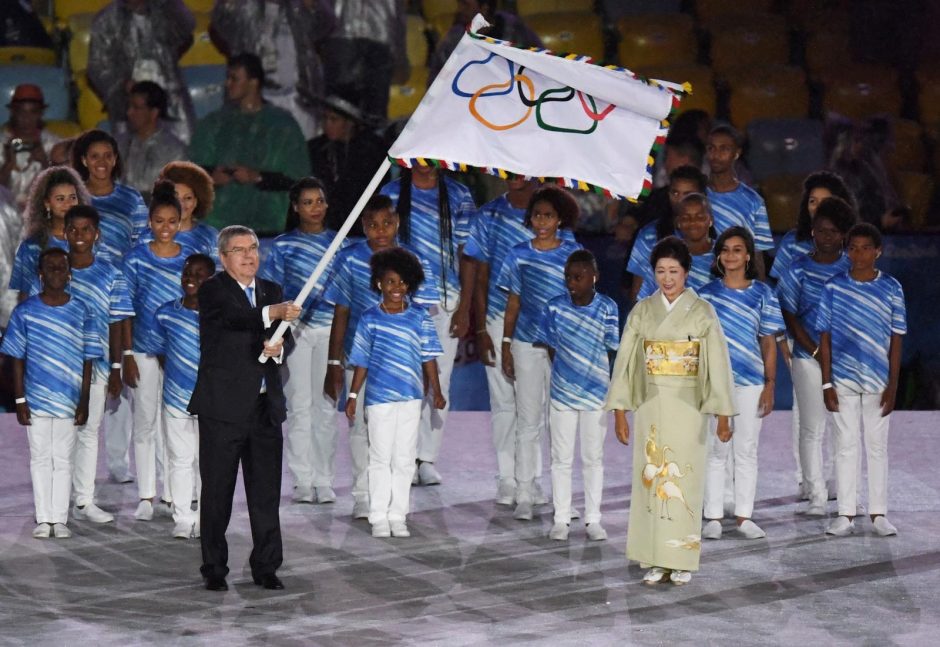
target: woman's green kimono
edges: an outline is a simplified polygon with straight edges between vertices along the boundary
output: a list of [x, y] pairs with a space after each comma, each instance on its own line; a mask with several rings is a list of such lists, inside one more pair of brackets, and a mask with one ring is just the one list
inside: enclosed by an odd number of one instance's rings
[[632, 430], [633, 450], [633, 479], [627, 542], [627, 557], [646, 565], [686, 571], [698, 571], [701, 539], [700, 535], [706, 458], [706, 438], [709, 415], [734, 416], [732, 375], [726, 341], [713, 307], [686, 288], [669, 311], [659, 291], [636, 305], [630, 313], [616, 358], [606, 405], [607, 410], [635, 411]]

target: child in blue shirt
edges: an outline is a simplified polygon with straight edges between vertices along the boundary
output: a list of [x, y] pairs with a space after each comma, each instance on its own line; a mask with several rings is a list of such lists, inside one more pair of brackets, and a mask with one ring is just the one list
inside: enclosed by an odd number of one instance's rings
[[33, 532], [35, 538], [66, 538], [72, 536], [67, 524], [72, 475], [72, 455], [76, 439], [75, 426], [87, 423], [92, 361], [102, 354], [99, 342], [92, 334], [92, 324], [86, 307], [66, 292], [70, 272], [67, 252], [58, 248], [48, 248], [39, 255], [39, 271], [43, 286], [41, 293], [24, 301], [14, 309], [0, 348], [0, 352], [13, 359], [13, 379], [17, 421], [26, 428], [30, 450], [30, 465], [37, 525]]
[[365, 414], [369, 419], [369, 463], [368, 472], [370, 503], [369, 519], [374, 537], [410, 537], [406, 522], [412, 477], [416, 468], [417, 438], [426, 381], [435, 409], [442, 409], [446, 402], [441, 390], [436, 359], [443, 352], [428, 310], [406, 299], [413, 296], [425, 276], [420, 263], [413, 254], [398, 247], [377, 252], [370, 260], [372, 285], [381, 295], [382, 301], [364, 312], [357, 328], [349, 363], [355, 370], [346, 405], [346, 414], [352, 424], [357, 415], [356, 402], [368, 375], [369, 383], [365, 391]]
[[600, 509], [603, 487], [603, 446], [608, 426], [608, 416], [603, 407], [609, 385], [610, 369], [609, 353], [617, 350], [619, 343], [618, 327], [619, 323], [618, 308], [613, 300], [594, 291], [598, 273], [595, 257], [587, 250], [577, 250], [569, 256], [564, 269], [567, 292], [550, 299], [543, 310], [539, 339], [548, 348], [552, 363], [550, 386], [550, 422], [554, 524], [549, 535], [554, 540], [564, 541], [568, 538], [571, 515], [571, 475], [575, 441], [579, 429], [585, 500], [585, 518], [587, 537], [598, 542], [608, 537], [600, 523], [601, 515]]
[[570, 228], [578, 219], [578, 206], [572, 196], [559, 187], [548, 185], [540, 188], [533, 194], [527, 209], [525, 223], [534, 230], [534, 239], [514, 246], [501, 269], [496, 285], [508, 293], [502, 340], [502, 367], [505, 375], [515, 383], [517, 411], [517, 429], [515, 443], [516, 506], [513, 517], [522, 520], [531, 520], [537, 493], [538, 465], [542, 432], [547, 423], [546, 417], [551, 366], [547, 349], [537, 346], [543, 308], [550, 299], [566, 292], [564, 273], [565, 264], [570, 254], [580, 248], [579, 244], [562, 240], [558, 234], [559, 228]]
[[758, 469], [758, 443], [762, 419], [773, 410], [774, 385], [776, 370], [776, 335], [785, 328], [776, 295], [767, 284], [757, 281], [753, 262], [756, 252], [752, 236], [746, 228], [734, 225], [720, 235], [715, 245], [716, 258], [713, 271], [719, 278], [700, 289], [699, 296], [714, 307], [728, 344], [734, 381], [734, 399], [737, 415], [732, 420], [734, 435], [729, 443], [720, 442], [710, 433], [708, 439], [708, 460], [705, 484], [704, 516], [707, 521], [702, 532], [702, 538], [719, 539], [722, 533], [723, 497], [726, 486], [726, 465], [729, 453], [733, 451], [733, 470], [732, 479], [738, 534], [749, 539], [758, 539], [766, 536], [763, 530], [751, 520], [756, 492]]
[[[293, 331], [296, 346], [286, 359], [286, 378], [284, 385], [287, 407], [286, 460], [294, 481], [294, 501], [301, 503], [330, 503], [336, 500], [333, 485], [336, 443], [335, 400], [329, 399], [320, 387], [326, 377], [330, 332], [334, 307], [323, 298], [324, 287], [330, 284], [339, 257], [335, 255], [321, 276], [318, 285], [303, 304], [303, 312]], [[326, 228], [325, 219], [328, 205], [323, 184], [318, 179], [311, 177], [298, 181], [290, 190], [286, 233], [277, 237], [259, 273], [261, 277], [283, 286], [284, 299], [295, 300], [337, 233]]]
[[181, 277], [183, 297], [166, 302], [158, 308], [155, 314], [155, 331], [159, 346], [158, 355], [163, 371], [162, 417], [166, 434], [167, 478], [173, 503], [174, 538], [185, 539], [199, 537], [199, 511], [191, 509], [191, 495], [199, 490], [198, 452], [199, 448], [198, 419], [187, 411], [196, 381], [200, 356], [199, 333], [198, 291], [203, 282], [215, 274], [216, 265], [212, 258], [204, 254], [192, 254], [186, 258]]
[[814, 253], [796, 257], [783, 275], [778, 285], [778, 297], [789, 336], [794, 340], [794, 350], [791, 362], [791, 372], [798, 403], [800, 431], [800, 458], [804, 489], [809, 496], [809, 505], [806, 512], [814, 516], [823, 516], [828, 496], [823, 467], [822, 448], [827, 416], [823, 400], [819, 350], [819, 331], [817, 327], [817, 313], [823, 286], [830, 278], [847, 270], [850, 263], [843, 253], [844, 237], [855, 222], [856, 216], [851, 206], [839, 198], [831, 197], [823, 200], [817, 208], [813, 221]]
[[[165, 438], [162, 421], [162, 374], [157, 357], [162, 349], [156, 326], [155, 313], [161, 305], [181, 295], [180, 281], [187, 254], [174, 239], [179, 227], [181, 208], [172, 183], [159, 181], [154, 187], [151, 203], [149, 225], [155, 240], [136, 246], [124, 259], [124, 272], [128, 282], [135, 310], [132, 335], [131, 354], [125, 357], [124, 382], [134, 390], [134, 417], [133, 436], [140, 502], [134, 517], [139, 520], [150, 521], [154, 513], [153, 499], [156, 495], [157, 468], [165, 474]], [[160, 513], [171, 514], [171, 493], [164, 477], [164, 503], [160, 508]]]
[[895, 535], [898, 531], [887, 519], [888, 438], [889, 418], [896, 400], [900, 367], [902, 336], [907, 332], [906, 315], [903, 289], [897, 280], [877, 269], [875, 265], [882, 252], [882, 238], [877, 228], [867, 223], [860, 223], [848, 231], [846, 250], [852, 268], [846, 273], [836, 275], [825, 284], [818, 312], [817, 327], [821, 334], [820, 345], [822, 386], [826, 407], [832, 413], [836, 440], [836, 463], [839, 516], [828, 526], [827, 533], [840, 536], [853, 532], [856, 512], [859, 439], [863, 432], [867, 460], [869, 513], [875, 530], [881, 536]]

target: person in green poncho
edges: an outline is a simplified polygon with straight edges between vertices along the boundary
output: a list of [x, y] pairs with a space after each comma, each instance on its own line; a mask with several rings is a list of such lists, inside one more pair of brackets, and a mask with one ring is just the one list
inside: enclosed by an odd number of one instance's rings
[[216, 190], [216, 203], [204, 222], [220, 229], [234, 223], [254, 228], [260, 236], [282, 233], [289, 200], [288, 191], [296, 179], [310, 174], [310, 164], [305, 140], [300, 128], [289, 112], [263, 102], [261, 92], [264, 82], [264, 72], [260, 59], [254, 54], [246, 53], [231, 57], [228, 62], [225, 86], [227, 104], [198, 122], [190, 147], [189, 157], [211, 174]]

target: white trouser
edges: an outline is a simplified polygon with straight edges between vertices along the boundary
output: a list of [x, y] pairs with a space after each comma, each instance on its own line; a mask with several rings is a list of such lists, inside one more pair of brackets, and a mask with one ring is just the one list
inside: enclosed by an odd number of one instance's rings
[[459, 339], [450, 336], [450, 324], [453, 311], [446, 311], [441, 303], [437, 312], [432, 318], [444, 353], [436, 358], [441, 389], [447, 403], [444, 409], [438, 410], [433, 407], [433, 395], [429, 392], [423, 403], [418, 444], [417, 458], [422, 461], [435, 462], [439, 454], [443, 436], [443, 430], [450, 404], [450, 382], [459, 343]]
[[511, 346], [515, 376], [515, 384], [517, 419], [517, 429], [515, 451], [515, 470], [517, 485], [517, 502], [532, 503], [535, 481], [538, 476], [538, 468], [542, 430], [547, 427], [548, 405], [551, 365], [547, 350], [519, 340], [513, 340]]
[[76, 437], [73, 419], [42, 417], [34, 415], [30, 416], [32, 424], [26, 427], [30, 452], [30, 470], [33, 489], [36, 518], [37, 523], [67, 523], [72, 479], [72, 458]]
[[110, 474], [117, 478], [121, 478], [130, 473], [129, 452], [132, 438], [133, 422], [133, 404], [134, 390], [125, 385], [117, 398], [107, 398], [105, 417], [105, 445], [107, 464]]
[[504, 319], [501, 317], [486, 326], [488, 334], [493, 343], [495, 354], [495, 365], [485, 367], [487, 377], [491, 415], [492, 435], [497, 461], [499, 480], [515, 480], [516, 401], [514, 383], [507, 378], [502, 370], [502, 346], [500, 342], [503, 335]]
[[326, 373], [329, 346], [330, 326], [314, 327], [300, 325], [294, 330], [295, 348], [286, 359], [284, 373], [284, 389], [287, 402], [287, 440], [285, 451], [288, 467], [297, 486], [332, 486], [333, 482], [337, 436], [335, 420], [335, 403], [324, 394], [322, 387]]
[[720, 519], [724, 516], [723, 499], [726, 486], [726, 467], [728, 454], [733, 454], [733, 488], [736, 517], [751, 518], [756, 494], [758, 467], [758, 444], [762, 420], [758, 415], [759, 401], [763, 385], [735, 386], [733, 394], [735, 410], [739, 412], [732, 420], [733, 439], [726, 443], [720, 441], [715, 432], [717, 422], [713, 421], [707, 438], [708, 456], [705, 485], [704, 516], [708, 519]]
[[603, 449], [608, 427], [608, 413], [603, 410], [589, 411], [561, 410], [552, 405], [550, 409], [551, 460], [551, 475], [555, 523], [571, 523], [572, 473], [575, 439], [579, 430], [585, 502], [585, 524], [596, 523], [601, 519], [600, 507], [603, 487]]
[[[349, 437], [353, 483], [351, 492], [355, 501], [367, 501], [369, 496], [369, 442], [367, 413], [364, 406], [365, 392], [368, 380], [366, 379], [361, 387], [356, 401], [355, 418], [352, 426], [349, 430]], [[345, 374], [345, 381], [347, 394], [351, 386], [354, 373], [354, 369], [346, 369]]]
[[800, 434], [800, 460], [803, 476], [804, 490], [809, 494], [811, 505], [824, 505], [828, 497], [823, 468], [822, 448], [827, 418], [827, 412], [824, 405], [822, 389], [821, 369], [816, 359], [806, 359], [793, 357], [791, 372], [799, 408]]
[[88, 418], [86, 424], [76, 428], [76, 439], [73, 457], [73, 483], [74, 499], [77, 506], [83, 507], [94, 502], [95, 484], [95, 478], [97, 470], [99, 439], [99, 431], [104, 414], [107, 395], [107, 381], [91, 383], [90, 389]]
[[[158, 474], [165, 475], [166, 453], [162, 411], [163, 372], [155, 355], [134, 352], [134, 356], [139, 372], [138, 384], [134, 391], [134, 425], [133, 436], [139, 495], [139, 499], [153, 499], [156, 495], [156, 485]], [[163, 499], [168, 502], [173, 500], [164, 475]]]
[[193, 524], [198, 520], [198, 505], [196, 511], [191, 510], [191, 498], [195, 492], [198, 500], [201, 485], [199, 476], [198, 457], [199, 440], [198, 419], [194, 416], [176, 417], [164, 407], [163, 417], [166, 436], [167, 470], [166, 480], [169, 484], [169, 492], [172, 498], [174, 522]]
[[793, 403], [791, 411], [791, 426], [792, 448], [793, 455], [796, 466], [795, 476], [797, 484], [800, 484], [802, 490], [803, 473], [800, 458], [800, 438], [799, 405], [796, 393], [795, 385], [792, 390], [792, 395]]
[[858, 464], [860, 459], [859, 440], [863, 432], [868, 474], [868, 513], [874, 515], [884, 515], [887, 511], [887, 489], [888, 467], [887, 446], [890, 416], [881, 416], [881, 394], [859, 394], [836, 386], [840, 410], [833, 415], [836, 445], [835, 465], [837, 477], [838, 509], [840, 515], [852, 516], [856, 514], [860, 481]]
[[369, 438], [369, 458], [368, 475], [370, 502], [369, 522], [373, 524], [386, 520], [390, 522], [404, 521], [409, 510], [409, 498], [412, 479], [416, 468], [415, 459], [422, 404], [421, 399], [372, 405], [367, 407]]

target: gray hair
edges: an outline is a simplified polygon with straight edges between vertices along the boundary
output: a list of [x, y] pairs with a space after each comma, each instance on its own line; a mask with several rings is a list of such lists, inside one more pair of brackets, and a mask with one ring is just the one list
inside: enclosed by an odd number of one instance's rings
[[252, 237], [257, 245], [259, 240], [255, 232], [251, 228], [241, 225], [230, 225], [222, 229], [218, 236], [218, 249], [220, 256], [226, 251], [232, 238], [238, 236], [247, 235]]

